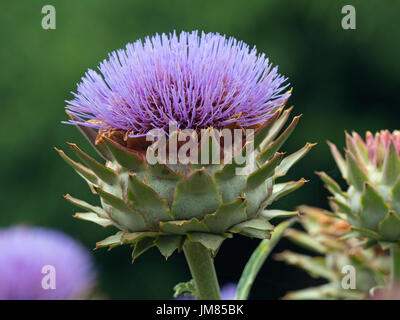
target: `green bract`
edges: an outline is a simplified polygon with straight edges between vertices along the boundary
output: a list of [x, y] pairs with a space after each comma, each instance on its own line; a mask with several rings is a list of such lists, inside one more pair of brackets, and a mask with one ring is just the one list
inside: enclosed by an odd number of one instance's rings
[[365, 142], [357, 133], [346, 134], [346, 143], [345, 158], [340, 154], [335, 145], [329, 143], [330, 149], [343, 177], [349, 186], [346, 192], [342, 191], [339, 185], [324, 172], [318, 173], [328, 189], [334, 196], [330, 198], [332, 209], [341, 217], [349, 221], [353, 230], [353, 235], [368, 238], [367, 246], [374, 245], [378, 243], [385, 247], [394, 244], [398, 244], [400, 240], [400, 172], [399, 141], [400, 133], [395, 131], [391, 134], [387, 131], [381, 131], [374, 136], [368, 131]]
[[[269, 204], [303, 185], [307, 181], [303, 179], [282, 183], [276, 183], [276, 179], [286, 174], [290, 167], [305, 155], [313, 145], [308, 143], [299, 151], [284, 158], [278, 151], [297, 125], [299, 117], [295, 117], [292, 122], [282, 134], [278, 135], [290, 115], [291, 109], [283, 111], [281, 107], [269, 121], [257, 129], [254, 138], [254, 151], [257, 157], [255, 169], [248, 175], [236, 175], [236, 169], [241, 166], [234, 161], [230, 164], [182, 165], [149, 164], [144, 154], [125, 147], [104, 136], [101, 143], [95, 143], [97, 132], [87, 127], [79, 127], [94, 147], [107, 160], [104, 166], [79, 149], [74, 143], [69, 146], [82, 163], [77, 163], [65, 155], [63, 151], [57, 150], [61, 156], [89, 185], [92, 191], [100, 197], [102, 206], [94, 206], [66, 194], [66, 199], [84, 210], [84, 213], [76, 213], [75, 217], [93, 222], [105, 227], [114, 226], [121, 230], [117, 233], [97, 243], [97, 247], [113, 247], [128, 243], [134, 247], [133, 259], [155, 245], [165, 257], [169, 257], [176, 249], [180, 250], [185, 240], [200, 243], [215, 255], [223, 241], [234, 234], [238, 234], [263, 239], [270, 237], [273, 227], [269, 220], [275, 217], [288, 216], [287, 212], [275, 210], [264, 210]], [[246, 147], [242, 151], [246, 157]], [[203, 153], [201, 145], [199, 149]]]
[[[277, 259], [302, 269], [313, 277], [324, 279], [327, 283], [313, 287], [290, 292], [286, 294], [285, 299], [367, 299], [372, 288], [386, 283], [390, 267], [390, 256], [378, 248], [371, 248], [363, 250], [362, 241], [352, 237], [344, 239], [350, 226], [347, 222], [334, 217], [333, 213], [319, 208], [304, 206], [300, 206], [299, 210], [301, 214], [300, 223], [306, 232], [295, 229], [289, 229], [284, 233], [292, 242], [313, 253], [313, 255], [300, 254], [290, 251], [285, 251], [276, 255]], [[354, 288], [344, 287], [350, 284], [346, 277], [350, 271], [349, 267], [354, 268]]]

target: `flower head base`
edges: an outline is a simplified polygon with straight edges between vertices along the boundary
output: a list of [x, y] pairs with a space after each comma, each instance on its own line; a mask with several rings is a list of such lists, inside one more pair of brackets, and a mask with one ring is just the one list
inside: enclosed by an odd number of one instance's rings
[[[76, 299], [88, 294], [94, 283], [95, 275], [90, 257], [83, 247], [66, 235], [60, 232], [39, 228], [14, 227], [0, 230], [0, 300], [9, 300]], [[43, 287], [43, 280], [48, 272], [51, 272], [55, 270], [55, 288]], [[54, 269], [47, 269], [49, 266]]]
[[376, 133], [374, 137], [371, 132], [367, 132], [365, 141], [356, 133], [346, 135], [346, 150], [344, 159], [333, 144], [329, 143], [331, 151], [343, 177], [349, 185], [348, 191], [343, 192], [338, 184], [324, 173], [318, 173], [325, 183], [328, 189], [333, 195], [331, 199], [331, 207], [342, 217], [348, 220], [359, 235], [369, 239], [368, 245], [379, 244], [386, 246], [400, 241], [400, 148], [400, 132], [395, 131], [391, 134], [388, 130]]
[[110, 54], [109, 59], [102, 62], [99, 67], [100, 75], [92, 70], [88, 71], [80, 84], [74, 100], [68, 102], [67, 110], [74, 118], [70, 123], [83, 125], [104, 130], [119, 130], [131, 136], [142, 135], [155, 128], [167, 131], [170, 121], [176, 121], [178, 129], [189, 128], [193, 129], [213, 127], [220, 128], [236, 123], [243, 127], [257, 126], [267, 121], [273, 114], [289, 97], [291, 93], [281, 93], [289, 85], [284, 83], [287, 79], [277, 74], [277, 67], [273, 68], [264, 54], [259, 55], [254, 47], [251, 51], [248, 45], [235, 39], [211, 33], [199, 35], [197, 31], [190, 33], [182, 32], [179, 36], [175, 34], [147, 37], [144, 42], [140, 40]]
[[[310, 150], [313, 144], [308, 143], [300, 150], [283, 159], [284, 153], [277, 152], [294, 130], [300, 117], [295, 117], [288, 127], [280, 133], [290, 115], [291, 108], [284, 110], [284, 104], [289, 95], [280, 93], [284, 79], [268, 64], [268, 60], [252, 51], [243, 43], [214, 34], [199, 35], [195, 32], [190, 34], [155, 36], [144, 43], [138, 42], [110, 56], [100, 67], [105, 80], [91, 70], [79, 86], [76, 98], [67, 108], [73, 121], [106, 162], [103, 166], [71, 143], [71, 149], [84, 164], [77, 163], [58, 150], [61, 157], [87, 181], [92, 191], [101, 197], [101, 207], [95, 206], [67, 195], [66, 199], [89, 212], [77, 213], [76, 217], [94, 222], [105, 227], [113, 225], [122, 231], [96, 244], [100, 247], [111, 247], [127, 244], [134, 246], [133, 259], [155, 245], [166, 258], [187, 241], [198, 242], [215, 255], [223, 241], [235, 233], [263, 239], [270, 237], [273, 227], [269, 220], [277, 215], [276, 211], [270, 212], [264, 208], [277, 199], [302, 186], [306, 179], [276, 184], [276, 180], [285, 175], [288, 170]], [[256, 129], [252, 139], [241, 146], [231, 162], [165, 163], [153, 162], [142, 154], [143, 141], [136, 135], [145, 134], [155, 128], [167, 131], [171, 120], [175, 120], [178, 129], [168, 136], [170, 141], [175, 133], [180, 137], [185, 128], [215, 130], [209, 126]], [[199, 142], [198, 157], [208, 159], [214, 151], [207, 139]], [[254, 159], [254, 164], [244, 175], [237, 174], [237, 170], [245, 168], [247, 157]], [[251, 142], [253, 149], [246, 148]]]

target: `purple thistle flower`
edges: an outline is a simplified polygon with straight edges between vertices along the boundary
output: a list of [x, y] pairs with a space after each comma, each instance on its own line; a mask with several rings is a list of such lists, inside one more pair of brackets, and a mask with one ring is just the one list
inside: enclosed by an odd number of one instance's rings
[[[41, 300], [70, 299], [77, 298], [88, 291], [94, 283], [95, 275], [92, 265], [91, 257], [80, 244], [68, 236], [60, 232], [42, 228], [12, 227], [7, 229], [0, 229], [0, 300]], [[49, 265], [54, 267], [56, 289], [44, 289], [41, 282], [48, 272], [42, 273], [42, 268]]]
[[220, 128], [235, 122], [244, 128], [260, 124], [268, 120], [276, 109], [283, 105], [290, 96], [290, 92], [281, 93], [290, 84], [284, 84], [287, 79], [277, 73], [277, 67], [273, 68], [264, 54], [258, 54], [256, 48], [251, 49], [244, 42], [213, 33], [199, 33], [195, 31], [191, 33], [183, 32], [178, 36], [174, 33], [146, 37], [144, 43], [140, 40], [110, 54], [108, 60], [104, 60], [98, 68], [101, 74], [89, 69], [76, 89], [78, 93], [73, 93], [75, 99], [68, 101], [67, 110], [75, 119], [68, 122], [74, 124], [79, 124], [99, 129], [123, 130], [132, 135], [143, 135], [156, 127], [167, 132], [169, 122], [176, 122], [178, 129], [192, 129], [213, 127]]

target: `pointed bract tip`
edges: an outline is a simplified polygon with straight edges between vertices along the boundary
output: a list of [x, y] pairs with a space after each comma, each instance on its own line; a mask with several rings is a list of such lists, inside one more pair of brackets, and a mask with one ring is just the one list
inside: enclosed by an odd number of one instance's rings
[[287, 111], [288, 113], [292, 111], [294, 107], [294, 105], [293, 105], [289, 107], [284, 111]]

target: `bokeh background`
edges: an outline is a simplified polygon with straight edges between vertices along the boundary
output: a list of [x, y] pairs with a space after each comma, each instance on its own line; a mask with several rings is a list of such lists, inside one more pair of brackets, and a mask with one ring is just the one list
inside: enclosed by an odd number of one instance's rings
[[[60, 123], [66, 119], [64, 99], [69, 99], [78, 82], [88, 68], [94, 68], [113, 50], [124, 47], [126, 43], [156, 33], [195, 29], [226, 34], [242, 40], [266, 53], [274, 64], [278, 64], [281, 73], [289, 77], [294, 90], [289, 103], [295, 105], [295, 112], [304, 115], [296, 131], [285, 146], [285, 151], [292, 152], [303, 146], [306, 141], [318, 142], [318, 146], [290, 172], [288, 179], [304, 178], [311, 180], [306, 186], [277, 203], [278, 207], [290, 210], [303, 203], [327, 208], [326, 193], [313, 171], [324, 170], [337, 179], [339, 175], [326, 144], [327, 138], [342, 147], [344, 143], [344, 130], [362, 132], [384, 129], [400, 129], [400, 18], [400, 0], [339, 1], [295, 0], [218, 0], [121, 1], [91, 0], [79, 1], [1, 0], [0, 5], [0, 178], [0, 228], [16, 224], [39, 225], [59, 229], [78, 239], [91, 250], [96, 242], [111, 234], [114, 230], [102, 228], [90, 223], [73, 219], [74, 207], [62, 198], [67, 192], [96, 204], [97, 199], [90, 192], [85, 182], [79, 177], [57, 156], [53, 146], [65, 148], [65, 141], [75, 142], [88, 150], [88, 145], [75, 128]], [[154, 248], [131, 265], [129, 247], [119, 247], [109, 252], [101, 250], [92, 253], [99, 271], [99, 287], [106, 297], [113, 299], [171, 299], [174, 284], [191, 279], [182, 254], [172, 256], [167, 262]], [[286, 291], [317, 284], [321, 282], [296, 269], [269, 259], [261, 271], [251, 295], [252, 299], [275, 299], [283, 296]], [[259, 241], [238, 236], [225, 242], [216, 260], [216, 267], [221, 283], [236, 282], [247, 260]], [[341, 8], [347, 4], [355, 5], [357, 19], [356, 30], [343, 30], [341, 26]], [[48, 3], [56, 7], [56, 30], [43, 30], [41, 8]], [[292, 246], [284, 239], [273, 252], [279, 252]]]

